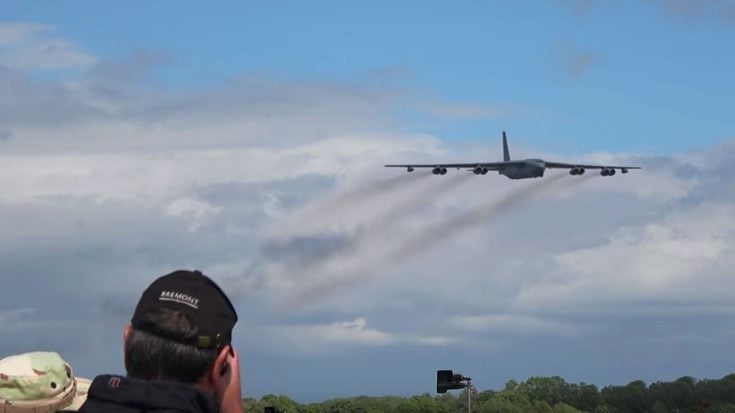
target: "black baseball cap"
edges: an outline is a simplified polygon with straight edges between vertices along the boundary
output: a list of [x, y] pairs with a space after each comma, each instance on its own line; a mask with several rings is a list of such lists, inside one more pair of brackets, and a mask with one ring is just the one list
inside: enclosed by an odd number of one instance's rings
[[199, 271], [178, 270], [158, 278], [144, 291], [136, 307], [131, 322], [134, 328], [156, 335], [155, 326], [150, 326], [142, 320], [148, 311], [164, 308], [176, 310], [190, 317], [199, 330], [198, 336], [191, 341], [183, 344], [190, 344], [203, 349], [218, 349], [225, 345], [230, 344], [232, 337], [232, 330], [238, 319], [235, 309], [228, 298], [218, 285], [208, 277]]

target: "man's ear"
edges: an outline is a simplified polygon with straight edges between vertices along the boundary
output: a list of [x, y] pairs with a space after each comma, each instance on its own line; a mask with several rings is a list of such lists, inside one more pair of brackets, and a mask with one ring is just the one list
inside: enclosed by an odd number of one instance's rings
[[207, 379], [212, 386], [216, 387], [216, 383], [222, 381], [223, 376], [226, 376], [227, 371], [230, 367], [227, 360], [230, 349], [229, 345], [225, 345], [222, 349], [220, 349], [208, 374]]
[[132, 326], [131, 323], [127, 323], [124, 328], [123, 331], [123, 359], [126, 371], [128, 370], [127, 340], [129, 335], [132, 330]]
[[131, 323], [127, 323], [124, 328], [123, 333], [123, 345], [127, 342], [128, 336], [131, 330], [132, 330], [132, 326]]

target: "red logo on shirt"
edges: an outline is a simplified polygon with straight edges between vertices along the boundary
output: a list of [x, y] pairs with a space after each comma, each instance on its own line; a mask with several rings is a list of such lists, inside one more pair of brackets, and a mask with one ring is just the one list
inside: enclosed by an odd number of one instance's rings
[[120, 377], [111, 377], [108, 382], [108, 387], [113, 388], [118, 388], [120, 384], [121, 380]]

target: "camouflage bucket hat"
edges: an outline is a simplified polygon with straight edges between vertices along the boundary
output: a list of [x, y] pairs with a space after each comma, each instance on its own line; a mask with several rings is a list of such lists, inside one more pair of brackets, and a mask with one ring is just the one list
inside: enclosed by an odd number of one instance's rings
[[86, 398], [86, 394], [90, 381], [86, 379], [75, 378], [70, 366], [56, 352], [33, 352], [6, 357], [0, 360], [0, 413], [37, 413], [54, 412], [61, 409], [72, 410], [78, 409]]

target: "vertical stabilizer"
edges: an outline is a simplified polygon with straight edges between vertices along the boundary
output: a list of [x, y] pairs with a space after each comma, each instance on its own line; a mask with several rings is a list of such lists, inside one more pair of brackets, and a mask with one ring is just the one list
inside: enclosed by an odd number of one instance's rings
[[507, 140], [505, 131], [502, 132], [503, 142], [503, 151], [504, 161], [506, 161], [506, 162], [511, 160], [510, 157]]

